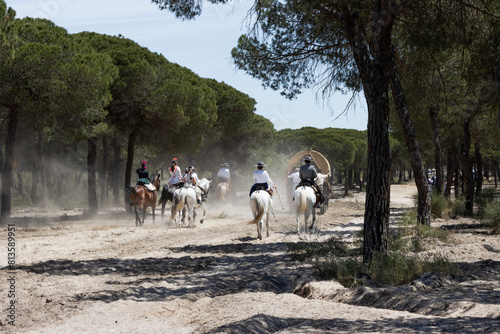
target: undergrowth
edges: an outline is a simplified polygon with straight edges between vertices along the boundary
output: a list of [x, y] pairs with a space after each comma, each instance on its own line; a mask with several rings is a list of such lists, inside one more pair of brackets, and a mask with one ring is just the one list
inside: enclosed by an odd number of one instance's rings
[[361, 247], [354, 247], [337, 237], [333, 237], [324, 242], [313, 242], [291, 243], [287, 244], [291, 259], [299, 261], [311, 261], [314, 265], [314, 274], [318, 279], [325, 280], [334, 279], [347, 287], [355, 287], [369, 283], [398, 286], [409, 282], [428, 272], [458, 273], [457, 267], [442, 255], [422, 255], [418, 253], [439, 242], [447, 242], [449, 234], [445, 231], [419, 224], [414, 213], [409, 213], [404, 216], [402, 221], [397, 228], [392, 228], [389, 238], [388, 251], [384, 253], [374, 253], [370, 262], [365, 264], [362, 260]]

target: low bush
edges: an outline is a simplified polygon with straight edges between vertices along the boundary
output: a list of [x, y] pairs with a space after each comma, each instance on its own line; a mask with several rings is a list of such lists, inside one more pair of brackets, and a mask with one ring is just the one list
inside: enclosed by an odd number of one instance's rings
[[483, 219], [487, 220], [490, 223], [488, 223], [492, 229], [492, 233], [495, 234], [500, 234], [500, 202], [496, 201], [488, 204], [485, 208], [484, 215]]

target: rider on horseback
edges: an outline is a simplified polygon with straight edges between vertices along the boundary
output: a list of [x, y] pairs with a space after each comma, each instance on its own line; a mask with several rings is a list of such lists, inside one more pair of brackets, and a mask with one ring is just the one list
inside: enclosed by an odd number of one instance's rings
[[194, 166], [190, 166], [187, 170], [188, 171], [186, 175], [184, 177], [184, 182], [185, 184], [194, 186], [196, 194], [197, 204], [201, 204], [201, 200], [206, 197], [206, 194], [204, 190], [199, 185], [199, 179], [196, 172], [194, 171], [196, 170]]
[[267, 172], [263, 170], [264, 165], [265, 166], [263, 162], [257, 162], [259, 163], [258, 164], [254, 166], [258, 167], [258, 170], [253, 173], [254, 184], [251, 188], [249, 196], [251, 196], [254, 191], [259, 190], [267, 190], [269, 191], [272, 196], [272, 189], [268, 190], [269, 184], [276, 189], [277, 188], [273, 181], [270, 178]]
[[221, 167], [218, 172], [219, 183], [221, 183], [225, 182], [229, 183], [230, 176], [230, 172], [228, 168], [229, 167], [228, 163], [223, 163], [221, 166]]
[[142, 160], [141, 165], [142, 167], [136, 170], [137, 173], [139, 178], [137, 182], [137, 185], [144, 185], [148, 190], [153, 191], [157, 189], [151, 184], [149, 177], [149, 172], [147, 169], [147, 162]]
[[318, 176], [314, 165], [311, 165], [312, 158], [310, 156], [306, 156], [304, 159], [305, 164], [300, 167], [299, 175], [301, 180], [297, 187], [302, 186], [311, 186], [315, 191], [317, 198], [315, 207], [319, 207], [319, 205], [323, 203], [325, 199], [319, 187], [315, 184], [315, 180]]
[[168, 168], [169, 172], [170, 172], [171, 176], [168, 182], [168, 186], [182, 187], [183, 186], [182, 179], [181, 171], [179, 166], [177, 166], [177, 160], [175, 157], [172, 161], [172, 166]]

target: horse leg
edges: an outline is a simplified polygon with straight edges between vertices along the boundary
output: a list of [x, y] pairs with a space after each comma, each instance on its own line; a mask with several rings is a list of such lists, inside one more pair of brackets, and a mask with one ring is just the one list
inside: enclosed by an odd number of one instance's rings
[[161, 220], [163, 224], [164, 219], [164, 215], [166, 203], [167, 202], [163, 202], [162, 200], [161, 205], [162, 203], [161, 212]]
[[[152, 207], [152, 211], [153, 225], [155, 224], [155, 211], [156, 207], [154, 204]], [[155, 202], [156, 204], [156, 201]]]
[[136, 218], [135, 222], [136, 226], [139, 226], [140, 220], [139, 214], [139, 210], [137, 205], [134, 205], [134, 211]]
[[143, 215], [142, 222], [140, 222], [140, 225], [143, 226], [144, 224], [146, 214], [147, 208], [146, 206], [143, 206]]
[[310, 230], [312, 231], [316, 218], [315, 209], [313, 206], [312, 211], [312, 222], [310, 226]]
[[300, 214], [298, 210], [296, 213], [297, 232], [300, 236]]
[[257, 223], [257, 229], [258, 235], [258, 239], [262, 240], [262, 236], [261, 232], [262, 228], [262, 220], [258, 222]]
[[203, 224], [205, 219], [206, 212], [203, 202], [201, 205], [202, 212], [203, 210], [203, 215], [201, 221], [200, 219], [200, 224]]
[[265, 237], [269, 237], [269, 211], [266, 215], [266, 224], [267, 236]]

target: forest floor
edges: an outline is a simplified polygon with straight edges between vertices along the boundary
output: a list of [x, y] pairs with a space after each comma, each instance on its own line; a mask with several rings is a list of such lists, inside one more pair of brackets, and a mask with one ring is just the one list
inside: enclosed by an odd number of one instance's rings
[[[7, 228], [1, 228], [0, 289], [0, 332], [25, 333], [324, 333], [500, 333], [500, 236], [489, 234], [481, 222], [471, 219], [433, 219], [432, 226], [448, 229], [451, 233], [451, 242], [433, 242], [428, 252], [438, 252], [446, 256], [462, 270], [460, 275], [428, 273], [406, 285], [395, 287], [371, 285], [347, 289], [334, 280], [318, 281], [312, 274], [312, 263], [292, 261], [287, 250], [290, 243], [309, 241], [323, 241], [335, 236], [347, 241], [359, 237], [364, 215], [364, 193], [355, 193], [350, 196], [333, 198], [326, 213], [318, 215], [314, 234], [298, 236], [294, 215], [282, 208], [278, 198], [274, 198], [275, 217], [271, 217], [270, 237], [258, 240], [255, 225], [248, 225], [251, 215], [246, 196], [234, 197], [231, 205], [208, 204], [207, 220], [189, 229], [163, 225], [159, 209], [154, 224], [149, 214], [143, 227], [135, 227], [135, 218], [120, 208], [101, 213], [94, 219], [87, 221], [78, 209], [59, 213], [32, 208], [15, 211], [11, 221], [15, 229], [15, 268], [7, 267]], [[415, 185], [392, 185], [391, 190], [391, 224], [401, 217], [403, 211], [414, 207]]]

